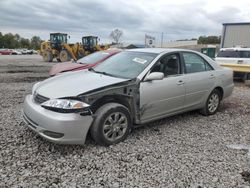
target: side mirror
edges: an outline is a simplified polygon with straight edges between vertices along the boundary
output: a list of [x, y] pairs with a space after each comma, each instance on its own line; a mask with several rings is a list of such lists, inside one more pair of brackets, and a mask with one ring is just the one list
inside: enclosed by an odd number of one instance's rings
[[162, 80], [164, 78], [164, 74], [161, 72], [154, 72], [150, 73], [146, 78], [145, 81], [160, 80]]

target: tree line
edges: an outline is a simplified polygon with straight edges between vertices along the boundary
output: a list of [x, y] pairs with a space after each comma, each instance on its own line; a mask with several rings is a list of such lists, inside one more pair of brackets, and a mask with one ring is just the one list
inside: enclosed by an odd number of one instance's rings
[[221, 40], [221, 36], [200, 36], [198, 39], [198, 44], [220, 44]]
[[42, 41], [39, 36], [34, 36], [30, 39], [24, 38], [19, 35], [20, 34], [16, 34], [8, 33], [3, 35], [0, 31], [0, 48], [4, 48], [13, 49], [22, 48], [33, 49], [38, 50]]
[[[20, 34], [16, 34], [8, 33], [3, 35], [0, 31], [0, 48], [6, 48], [10, 49], [21, 48], [33, 49], [38, 50], [42, 41], [40, 37], [38, 36], [34, 36], [30, 39], [24, 38], [19, 35]], [[198, 39], [198, 44], [220, 44], [221, 38], [221, 36], [200, 36]], [[123, 32], [117, 29], [115, 30], [113, 30], [110, 34], [110, 36], [115, 42], [117, 45], [120, 41], [121, 36], [122, 38]], [[194, 40], [196, 39], [191, 39]]]
[[220, 44], [221, 40], [221, 36], [201, 36], [197, 39], [198, 38], [186, 39], [176, 40], [178, 41], [182, 41], [197, 40], [198, 42], [198, 44]]

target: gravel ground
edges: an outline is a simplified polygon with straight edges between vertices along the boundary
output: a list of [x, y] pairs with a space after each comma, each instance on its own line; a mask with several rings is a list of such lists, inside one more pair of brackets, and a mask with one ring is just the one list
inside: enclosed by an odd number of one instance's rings
[[26, 94], [30, 93], [32, 85], [38, 80], [42, 80], [48, 76], [48, 70], [54, 63], [44, 63], [38, 55], [30, 56], [0, 56], [0, 143], [0, 187], [198, 187], [250, 187], [250, 136], [250, 87], [245, 86], [241, 83], [237, 83], [232, 96], [223, 102], [219, 111], [216, 115], [208, 117], [201, 116], [198, 112], [191, 112], [158, 121], [132, 131], [126, 141], [115, 146], [105, 147], [98, 146], [89, 138], [84, 146], [68, 146], [52, 144], [41, 138], [27, 128], [22, 121], [21, 112], [24, 98]]

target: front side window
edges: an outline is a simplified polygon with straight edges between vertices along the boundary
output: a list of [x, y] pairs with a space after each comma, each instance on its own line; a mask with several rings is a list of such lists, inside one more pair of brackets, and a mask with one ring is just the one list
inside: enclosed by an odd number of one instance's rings
[[161, 58], [155, 65], [152, 69], [151, 72], [163, 72], [165, 77], [173, 75], [177, 75], [181, 73], [180, 63], [180, 59], [178, 54], [170, 54], [172, 55], [167, 55]]
[[184, 60], [186, 73], [193, 73], [206, 71], [213, 70], [213, 69], [203, 58], [196, 54], [188, 52], [184, 52], [183, 54], [183, 58]]
[[97, 72], [101, 72], [104, 74], [112, 75], [116, 77], [125, 78], [136, 78], [152, 61], [156, 58], [157, 54], [153, 53], [139, 52], [128, 51], [124, 51], [117, 54], [109, 58], [100, 64], [95, 67], [93, 71]]

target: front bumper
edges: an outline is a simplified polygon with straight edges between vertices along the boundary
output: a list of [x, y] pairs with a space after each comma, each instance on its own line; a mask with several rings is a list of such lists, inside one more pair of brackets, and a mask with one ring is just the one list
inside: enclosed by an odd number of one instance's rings
[[93, 119], [90, 115], [86, 116], [82, 116], [77, 113], [60, 113], [47, 110], [42, 107], [34, 101], [32, 94], [25, 97], [23, 113], [23, 118], [26, 123], [28, 127], [44, 138], [52, 142], [62, 144], [84, 144], [89, 129], [92, 123]]

